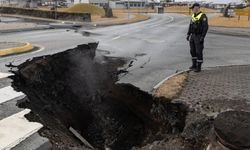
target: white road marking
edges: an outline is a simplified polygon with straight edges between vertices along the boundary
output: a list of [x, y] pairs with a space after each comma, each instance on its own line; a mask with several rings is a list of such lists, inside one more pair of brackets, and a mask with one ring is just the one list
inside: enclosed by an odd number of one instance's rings
[[[174, 21], [174, 17], [170, 16], [167, 16], [171, 19], [164, 23], [166, 23], [167, 24]], [[157, 25], [152, 25], [148, 27], [150, 28], [154, 28], [158, 26], [163, 26], [160, 24], [155, 24]]]
[[161, 40], [147, 39], [141, 39], [143, 40], [150, 43], [165, 43], [166, 41], [165, 40]]
[[120, 36], [116, 36], [118, 37], [115, 37], [111, 40], [116, 40], [122, 37]]
[[6, 86], [8, 87], [1, 88], [0, 91], [0, 104], [8, 101], [21, 96], [23, 96], [25, 95], [21, 92], [17, 92], [10, 86]]
[[32, 53], [32, 54], [40, 52], [44, 50], [45, 48], [46, 47], [35, 45], [34, 46], [41, 48], [38, 50], [30, 52]]
[[0, 71], [0, 79], [9, 77], [10, 76], [14, 74], [8, 73], [1, 73]]
[[27, 114], [31, 111], [28, 109], [26, 109], [22, 111], [11, 116], [1, 120], [0, 123], [0, 149], [3, 150], [9, 150], [14, 147], [27, 138], [38, 131], [40, 129], [43, 127], [40, 123], [30, 122], [23, 116]]

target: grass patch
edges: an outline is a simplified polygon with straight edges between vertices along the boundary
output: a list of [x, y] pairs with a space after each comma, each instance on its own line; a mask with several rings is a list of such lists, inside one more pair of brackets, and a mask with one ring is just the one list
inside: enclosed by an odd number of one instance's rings
[[105, 14], [104, 9], [100, 7], [92, 5], [86, 4], [75, 4], [77, 5], [73, 5], [72, 7], [64, 9], [63, 11], [65, 12], [74, 13], [89, 13], [93, 15], [99, 15], [104, 16]]
[[[172, 6], [168, 7], [165, 7], [164, 10], [165, 13], [179, 13], [187, 15], [189, 15], [189, 9], [191, 13], [191, 11], [188, 6]], [[120, 13], [128, 13], [128, 11], [131, 13], [155, 13], [156, 11], [156, 9], [146, 8], [132, 8], [128, 10], [126, 9], [114, 9], [115, 12]], [[217, 10], [207, 8], [203, 8], [202, 6], [201, 10], [202, 12], [207, 13], [215, 13], [216, 11]]]
[[209, 19], [209, 25], [212, 26], [225, 27], [246, 28], [250, 28], [250, 21], [248, 21], [248, 16], [241, 16], [239, 21], [238, 19], [238, 16], [232, 17], [231, 18], [223, 17], [222, 15], [218, 15], [218, 16], [213, 17]]
[[[165, 10], [165, 12], [169, 12], [184, 13], [182, 12], [186, 13], [189, 13], [189, 11], [192, 13], [188, 6], [169, 6], [171, 7], [166, 7]], [[201, 11], [205, 13], [215, 13], [216, 11], [217, 10], [207, 8], [201, 7]]]

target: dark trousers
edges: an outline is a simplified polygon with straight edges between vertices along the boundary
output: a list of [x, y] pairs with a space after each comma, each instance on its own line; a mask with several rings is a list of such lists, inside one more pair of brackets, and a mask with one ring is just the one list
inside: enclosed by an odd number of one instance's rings
[[190, 40], [190, 51], [192, 58], [192, 60], [196, 60], [199, 63], [203, 63], [203, 53], [204, 45], [204, 41], [201, 42], [200, 39], [201, 39], [201, 35], [198, 35], [192, 34]]

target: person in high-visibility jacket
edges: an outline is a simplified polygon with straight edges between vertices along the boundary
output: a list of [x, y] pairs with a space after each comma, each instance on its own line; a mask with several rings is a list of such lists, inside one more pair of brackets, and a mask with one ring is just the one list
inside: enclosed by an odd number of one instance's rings
[[206, 15], [202, 12], [200, 10], [200, 6], [198, 3], [194, 3], [190, 9], [192, 9], [193, 13], [192, 18], [190, 22], [188, 31], [187, 36], [187, 40], [189, 41], [190, 47], [190, 51], [192, 58], [192, 65], [189, 69], [193, 70], [196, 72], [200, 72], [203, 61], [203, 57], [204, 41], [205, 38], [208, 30], [208, 19]]

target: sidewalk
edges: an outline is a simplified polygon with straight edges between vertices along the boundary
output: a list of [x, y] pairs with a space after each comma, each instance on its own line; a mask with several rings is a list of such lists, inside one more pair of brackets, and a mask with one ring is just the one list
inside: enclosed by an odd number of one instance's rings
[[173, 101], [180, 101], [187, 104], [189, 108], [198, 113], [204, 114], [208, 116], [214, 115], [221, 112], [233, 109], [234, 110], [241, 110], [250, 111], [250, 75], [249, 77], [250, 71], [250, 65], [243, 66], [235, 66], [221, 67], [209, 68], [199, 73], [190, 72], [188, 75], [188, 80], [182, 92], [178, 98]]
[[[184, 129], [179, 134], [174, 136], [170, 134], [170, 137], [160, 141], [156, 141], [151, 144], [146, 146], [140, 150], [149, 149], [147, 148], [162, 150], [169, 149], [174, 147], [179, 150], [189, 150], [198, 149], [196, 150], [206, 149], [211, 139], [211, 133], [213, 126], [214, 122], [214, 118], [219, 114], [223, 112], [232, 110], [250, 112], [250, 69], [250, 65], [243, 65], [241, 66], [228, 66], [208, 68], [199, 73], [192, 72], [187, 72], [187, 80], [183, 80], [184, 84], [183, 88], [174, 99], [171, 100], [172, 103], [179, 103], [184, 104], [187, 108], [188, 112], [187, 113]], [[238, 134], [245, 132], [238, 132], [236, 136], [244, 137], [244, 135]], [[243, 129], [248, 133], [250, 128]], [[228, 126], [222, 126], [220, 127], [228, 129]], [[227, 119], [231, 121], [233, 121], [233, 117]], [[227, 125], [227, 122], [223, 123]], [[237, 124], [238, 122], [232, 122]], [[161, 85], [164, 86], [164, 83]]]

